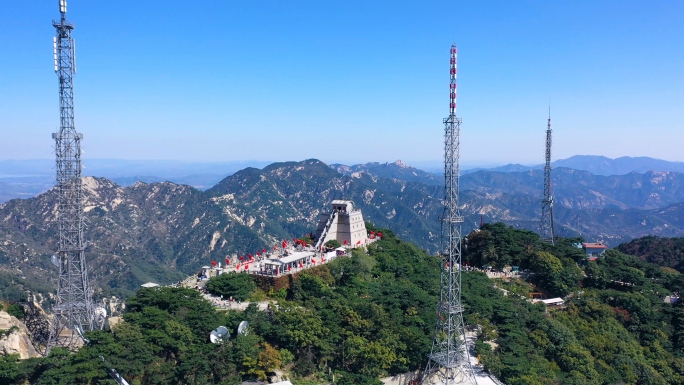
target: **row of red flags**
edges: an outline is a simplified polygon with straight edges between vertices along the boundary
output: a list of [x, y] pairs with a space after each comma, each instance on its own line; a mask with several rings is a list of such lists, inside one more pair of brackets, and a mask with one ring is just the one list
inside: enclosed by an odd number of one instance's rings
[[[305, 247], [306, 242], [293, 237], [294, 244], [299, 244]], [[377, 234], [373, 231], [370, 231], [370, 238], [374, 239], [376, 235], [379, 237], [382, 237], [382, 233], [378, 232]], [[246, 264], [254, 260], [254, 256], [250, 253], [246, 255], [248, 259]], [[267, 253], [266, 249], [262, 249], [261, 252], [255, 252], [256, 256], [258, 257]], [[280, 243], [283, 249], [287, 248], [288, 242], [287, 240], [284, 240]], [[226, 257], [225, 261], [228, 266], [231, 262], [230, 258]], [[240, 256], [239, 259], [241, 262], [245, 262], [245, 256]], [[211, 261], [212, 266], [217, 266], [217, 262], [214, 260]], [[344, 246], [349, 244], [347, 240], [344, 240]], [[277, 249], [277, 244], [272, 248], [275, 252]], [[239, 262], [235, 268], [239, 269], [240, 263]], [[360, 246], [361, 242], [360, 240], [356, 244]], [[310, 236], [314, 235], [312, 233]]]

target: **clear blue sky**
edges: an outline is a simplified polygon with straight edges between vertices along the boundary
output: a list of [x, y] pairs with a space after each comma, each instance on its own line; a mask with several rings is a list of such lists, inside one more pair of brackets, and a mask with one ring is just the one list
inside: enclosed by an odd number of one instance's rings
[[[85, 158], [164, 159], [211, 161], [320, 159], [327, 162], [402, 161], [416, 163], [442, 159], [443, 118], [448, 114], [449, 48], [453, 41], [459, 46], [459, 115], [462, 119], [462, 160], [464, 164], [542, 163], [548, 102], [551, 98], [554, 135], [554, 160], [574, 155], [647, 156], [684, 162], [684, 1], [354, 1], [150, 1], [101, 1], [69, 0], [68, 17], [76, 26], [77, 70], [75, 81], [76, 126], [84, 135]], [[0, 24], [5, 46], [0, 64], [0, 159], [52, 158], [51, 134], [58, 126], [58, 83], [52, 67], [52, 20], [59, 18], [57, 0], [3, 1]]]

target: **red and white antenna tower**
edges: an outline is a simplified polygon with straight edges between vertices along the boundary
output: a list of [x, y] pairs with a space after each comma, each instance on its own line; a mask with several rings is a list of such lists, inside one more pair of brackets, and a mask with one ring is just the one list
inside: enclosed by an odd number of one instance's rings
[[445, 153], [443, 213], [441, 219], [441, 239], [440, 254], [441, 264], [440, 287], [440, 297], [437, 307], [437, 321], [430, 355], [420, 384], [439, 384], [443, 385], [464, 384], [476, 384], [470, 362], [469, 354], [466, 342], [463, 315], [464, 308], [461, 299], [461, 225], [464, 219], [459, 210], [460, 136], [461, 119], [456, 117], [457, 77], [457, 46], [453, 44], [450, 50], [450, 115], [443, 120], [445, 132], [444, 147]]
[[450, 54], [450, 117], [455, 117], [456, 113], [457, 103], [457, 59], [458, 49], [454, 43], [451, 48]]

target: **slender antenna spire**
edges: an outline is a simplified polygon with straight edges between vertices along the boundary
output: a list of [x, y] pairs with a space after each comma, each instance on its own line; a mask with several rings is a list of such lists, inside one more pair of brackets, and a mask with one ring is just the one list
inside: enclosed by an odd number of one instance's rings
[[457, 46], [453, 44], [450, 51], [450, 93], [449, 116], [443, 120], [445, 127], [445, 170], [444, 208], [441, 223], [442, 233], [440, 254], [441, 262], [440, 299], [436, 309], [438, 317], [431, 352], [421, 382], [423, 384], [477, 384], [472, 371], [466, 340], [461, 297], [461, 224], [463, 220], [459, 207], [459, 191], [460, 129], [461, 119], [456, 117], [457, 75]]
[[546, 136], [545, 155], [544, 180], [544, 194], [542, 200], [542, 210], [539, 228], [539, 234], [542, 239], [543, 240], [553, 245], [555, 236], [553, 220], [553, 200], [551, 174], [551, 155], [552, 135], [550, 111], [550, 99], [549, 101], [549, 114], [547, 124]]

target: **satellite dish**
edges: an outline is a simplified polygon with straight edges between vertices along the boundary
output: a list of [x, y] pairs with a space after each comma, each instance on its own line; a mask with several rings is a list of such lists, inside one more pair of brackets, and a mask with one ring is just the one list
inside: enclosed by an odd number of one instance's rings
[[237, 334], [247, 335], [248, 333], [248, 327], [249, 325], [247, 321], [242, 321], [239, 325], [237, 330]]
[[59, 267], [59, 257], [55, 254], [53, 254], [50, 259], [51, 259], [51, 263], [56, 266]]
[[107, 319], [107, 312], [105, 308], [103, 307], [96, 307], [94, 310], [94, 320], [96, 327], [101, 331], [104, 327], [105, 322]]
[[222, 343], [230, 338], [230, 335], [228, 329], [224, 326], [219, 326], [217, 329], [213, 330], [210, 334], [210, 341], [215, 344], [222, 344]]
[[107, 316], [107, 312], [105, 308], [103, 307], [97, 307], [94, 309], [94, 313], [96, 317], [106, 318]]

